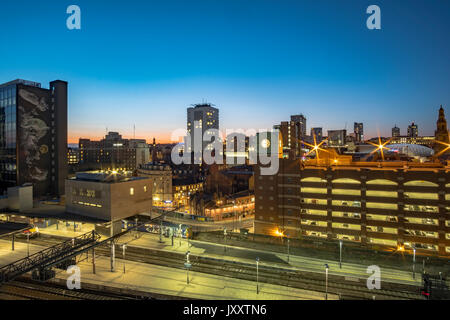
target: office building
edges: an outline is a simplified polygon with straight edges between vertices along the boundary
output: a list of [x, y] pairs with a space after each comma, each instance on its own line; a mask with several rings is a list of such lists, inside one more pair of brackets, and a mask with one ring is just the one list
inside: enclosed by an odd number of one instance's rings
[[[191, 137], [191, 144], [187, 151], [188, 153], [195, 152], [203, 152], [208, 144], [212, 142], [203, 141], [204, 133], [209, 129], [219, 129], [219, 109], [215, 108], [212, 104], [205, 103], [194, 105], [194, 107], [187, 108], [187, 130]], [[196, 138], [198, 141], [202, 141], [200, 151], [200, 146], [197, 146], [198, 149], [195, 149], [194, 143], [197, 133], [200, 134], [201, 131], [201, 137]], [[199, 158], [196, 160], [202, 160], [202, 155], [195, 155]]]
[[323, 139], [323, 131], [322, 127], [318, 127], [314, 128], [311, 128], [311, 137], [313, 137], [312, 142], [314, 142], [314, 136], [315, 138], [316, 143], [320, 143]]
[[407, 135], [409, 137], [414, 138], [418, 137], [418, 126], [413, 121], [412, 124], [408, 126]]
[[346, 144], [347, 131], [345, 129], [343, 130], [328, 130], [328, 146], [333, 147], [344, 147]]
[[306, 136], [306, 129], [307, 131], [306, 125], [306, 121], [307, 121], [306, 117], [302, 114], [298, 115], [292, 115], [291, 117], [291, 121], [297, 124], [298, 124], [301, 136]]
[[392, 135], [393, 139], [395, 137], [399, 137], [400, 135], [400, 128], [395, 125], [392, 129]]
[[119, 133], [115, 132], [109, 132], [101, 141], [79, 138], [80, 168], [84, 170], [119, 170], [134, 171], [142, 164], [148, 163], [150, 159], [150, 149], [145, 140], [137, 139], [123, 139]]
[[280, 146], [279, 146], [282, 151], [283, 157], [293, 159], [301, 157], [302, 151], [302, 142], [306, 135], [306, 118], [302, 115], [297, 116], [291, 116], [291, 121], [284, 121], [280, 124], [273, 127], [279, 134], [279, 140]]
[[78, 148], [73, 148], [69, 147], [68, 150], [68, 164], [71, 165], [75, 165], [79, 163], [80, 159], [80, 153]]
[[364, 134], [363, 123], [360, 123], [354, 122], [354, 129], [355, 141], [360, 143], [363, 142], [364, 142]]
[[19, 79], [0, 85], [0, 193], [4, 193], [8, 187], [20, 186], [26, 183], [33, 184], [34, 197], [53, 196], [59, 196], [64, 195], [64, 182], [67, 176], [67, 82], [58, 80], [51, 82], [48, 89], [43, 89], [39, 83]]

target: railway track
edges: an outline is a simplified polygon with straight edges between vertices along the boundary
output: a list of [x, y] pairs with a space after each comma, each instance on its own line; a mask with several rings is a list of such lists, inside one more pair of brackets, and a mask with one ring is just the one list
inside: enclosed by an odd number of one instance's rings
[[[364, 283], [344, 283], [330, 277], [328, 283], [328, 293], [339, 295], [343, 299], [349, 300], [360, 299], [373, 299], [374, 295], [376, 299], [393, 300], [397, 300], [412, 299], [416, 300], [424, 298], [417, 292], [417, 287], [402, 285], [397, 285], [389, 284], [387, 289], [383, 289], [387, 286], [382, 282], [382, 289], [378, 290], [368, 290]], [[325, 282], [323, 275], [315, 273], [268, 266], [261, 263], [259, 269], [259, 282], [297, 288], [319, 292], [324, 292]], [[224, 260], [191, 255], [192, 271], [235, 278], [244, 280], [255, 281], [256, 273], [256, 266], [240, 262], [240, 263]], [[127, 248], [126, 260], [163, 266], [180, 269], [184, 269], [184, 254], [172, 252], [165, 252], [151, 249], [135, 247], [129, 245]], [[48, 246], [53, 245], [63, 240], [65, 238], [52, 236], [48, 237], [47, 236], [31, 240], [33, 244]], [[109, 256], [110, 252], [109, 248], [96, 247], [96, 255]]]
[[62, 285], [50, 282], [43, 283], [29, 279], [29, 278], [22, 277], [1, 286], [0, 287], [0, 299], [3, 300], [129, 300], [134, 298], [111, 293], [99, 292], [95, 292], [92, 290], [87, 289], [77, 290], [69, 290]]

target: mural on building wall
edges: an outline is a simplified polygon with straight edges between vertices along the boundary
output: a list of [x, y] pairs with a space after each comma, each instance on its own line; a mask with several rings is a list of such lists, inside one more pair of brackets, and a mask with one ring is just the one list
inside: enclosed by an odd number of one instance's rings
[[24, 165], [23, 169], [26, 169], [26, 176], [32, 181], [46, 181], [48, 174], [48, 170], [42, 158], [48, 153], [47, 139], [45, 138], [49, 132], [48, 119], [45, 118], [49, 107], [45, 96], [39, 96], [34, 93], [24, 89], [18, 90], [20, 103], [18, 104], [19, 114], [18, 128], [21, 141], [21, 150], [23, 157]]

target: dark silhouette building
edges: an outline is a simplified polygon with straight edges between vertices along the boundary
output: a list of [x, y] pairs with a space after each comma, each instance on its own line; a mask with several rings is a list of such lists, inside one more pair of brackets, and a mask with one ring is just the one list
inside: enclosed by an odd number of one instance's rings
[[2, 193], [9, 187], [22, 185], [28, 183], [33, 185], [33, 192], [35, 197], [48, 196], [64, 196], [65, 180], [67, 176], [67, 82], [58, 80], [51, 82], [48, 89], [41, 88], [41, 83], [18, 79], [13, 81], [0, 85], [0, 188]]

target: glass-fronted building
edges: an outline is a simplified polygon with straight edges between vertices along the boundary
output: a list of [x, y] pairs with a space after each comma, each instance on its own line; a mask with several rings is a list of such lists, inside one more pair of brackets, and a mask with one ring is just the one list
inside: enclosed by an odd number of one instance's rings
[[60, 154], [67, 155], [67, 82], [57, 80], [51, 83], [49, 89], [42, 89], [40, 83], [19, 79], [0, 85], [0, 195], [5, 193], [8, 187], [12, 187], [29, 183], [33, 185], [35, 195], [61, 195], [64, 191], [64, 180], [67, 176], [67, 157], [60, 156]]

